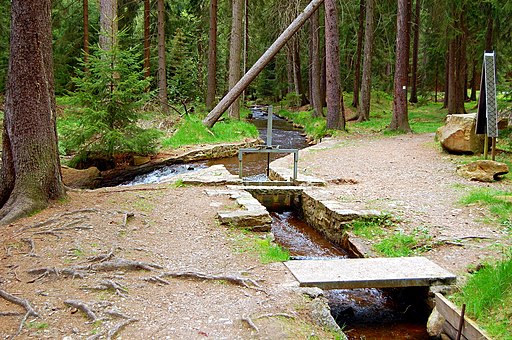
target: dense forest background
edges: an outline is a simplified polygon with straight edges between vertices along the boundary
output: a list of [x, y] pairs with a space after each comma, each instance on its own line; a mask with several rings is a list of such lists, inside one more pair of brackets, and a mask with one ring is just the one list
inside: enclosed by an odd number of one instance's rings
[[[476, 99], [474, 91], [478, 88], [483, 50], [491, 48], [496, 51], [499, 87], [503, 94], [510, 97], [510, 83], [512, 76], [512, 27], [508, 19], [512, 14], [512, 3], [494, 0], [482, 1], [415, 0], [411, 6], [410, 20], [411, 30], [411, 65], [414, 57], [414, 33], [418, 30], [417, 83], [417, 93], [420, 101], [441, 100], [447, 81], [450, 45], [456, 43], [462, 54], [457, 64], [459, 77], [463, 78], [466, 99]], [[165, 45], [167, 65], [168, 99], [171, 103], [204, 102], [207, 93], [208, 49], [210, 18], [210, 1], [200, 0], [164, 1], [165, 25]], [[246, 92], [246, 98], [266, 102], [275, 102], [284, 98], [301, 105], [310, 101], [311, 57], [309, 23], [307, 23], [266, 68]], [[58, 96], [76, 90], [76, 85], [71, 78], [77, 75], [84, 48], [84, 14], [82, 1], [54, 0], [53, 5], [53, 20], [55, 87]], [[308, 3], [304, 1], [253, 0], [243, 3], [243, 48], [241, 64], [242, 72], [253, 64], [266, 49]], [[375, 1], [373, 52], [371, 74], [373, 92], [392, 93], [395, 62], [397, 0]], [[361, 75], [365, 1], [339, 0], [338, 5], [340, 54], [342, 88], [346, 92], [353, 92]], [[121, 48], [138, 50], [142, 59], [144, 46], [144, 0], [118, 0], [118, 26], [122, 36], [119, 42]], [[228, 85], [229, 46], [231, 33], [232, 1], [218, 0], [216, 98], [226, 93]], [[10, 1], [0, 0], [0, 93], [4, 93], [8, 58]], [[152, 76], [151, 88], [156, 88], [158, 79], [157, 26], [157, 1], [150, 1], [150, 72]], [[94, 46], [99, 41], [99, 2], [92, 0], [88, 3], [89, 45]], [[320, 52], [325, 49], [323, 20], [320, 20]]]

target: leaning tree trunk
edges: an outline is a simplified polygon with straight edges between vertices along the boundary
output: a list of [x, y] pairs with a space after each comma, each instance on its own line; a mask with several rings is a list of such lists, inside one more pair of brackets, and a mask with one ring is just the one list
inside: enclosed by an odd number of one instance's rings
[[[232, 7], [232, 23], [230, 39], [229, 69], [228, 85], [230, 90], [235, 86], [240, 79], [241, 75], [241, 63], [242, 41], [243, 19], [243, 8], [244, 0], [233, 0]], [[229, 117], [238, 120], [240, 119], [240, 100], [238, 97], [232, 104], [229, 110]]]
[[409, 60], [409, 47], [410, 43], [409, 32], [408, 15], [410, 7], [410, 0], [398, 0], [397, 27], [396, 52], [396, 61], [394, 83], [393, 114], [389, 129], [407, 132], [411, 132], [411, 130], [408, 119], [407, 94], [408, 66]]
[[317, 8], [322, 4], [324, 0], [312, 0], [304, 10], [288, 27], [266, 51], [237, 83], [215, 107], [202, 122], [206, 127], [212, 127], [224, 112], [241, 94], [245, 89], [256, 77], [272, 59], [277, 54], [290, 38], [308, 19]]
[[340, 62], [339, 43], [338, 14], [335, 0], [325, 0], [325, 28], [326, 50], [326, 70], [327, 84], [326, 88], [327, 110], [327, 129], [345, 130], [345, 121], [343, 111], [343, 101], [341, 93], [341, 83]]
[[217, 84], [216, 81], [216, 74], [217, 52], [217, 15], [218, 9], [217, 0], [211, 0], [210, 5], [209, 39], [208, 64], [207, 88], [206, 105], [207, 109], [211, 110], [214, 104]]
[[50, 200], [63, 197], [65, 193], [61, 178], [57, 144], [56, 119], [52, 56], [51, 7], [51, 0], [13, 0], [11, 10], [11, 25], [9, 71], [7, 80], [2, 149], [2, 166], [0, 170], [0, 223], [7, 223], [46, 207]]
[[367, 0], [366, 5], [366, 22], [364, 46], [363, 73], [361, 87], [360, 102], [357, 109], [358, 117], [358, 122], [369, 120], [370, 116], [371, 90], [371, 78], [372, 72], [371, 70], [373, 53], [374, 35], [374, 16], [375, 0]]

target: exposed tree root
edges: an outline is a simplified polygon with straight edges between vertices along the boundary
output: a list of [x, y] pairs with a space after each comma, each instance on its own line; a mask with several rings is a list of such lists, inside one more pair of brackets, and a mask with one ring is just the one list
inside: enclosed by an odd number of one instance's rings
[[295, 317], [292, 315], [284, 313], [267, 313], [269, 314], [265, 314], [255, 317], [255, 319], [267, 318], [278, 317], [282, 317], [294, 319]]
[[22, 240], [30, 245], [30, 250], [28, 254], [27, 255], [31, 257], [37, 257], [37, 255], [35, 251], [35, 243], [32, 238], [23, 238]]
[[[87, 208], [85, 209], [81, 209], [62, 213], [54, 216], [47, 220], [40, 222], [36, 223], [32, 225], [21, 228], [20, 231], [24, 231], [30, 229], [35, 229], [44, 227], [49, 225], [58, 223], [70, 216], [77, 215], [75, 214], [90, 213], [97, 213], [101, 212], [97, 209], [91, 208]], [[83, 216], [73, 218], [76, 220], [86, 218]]]
[[86, 259], [90, 262], [101, 262], [109, 260], [115, 256], [114, 253], [115, 249], [117, 249], [117, 247], [115, 247], [108, 252], [109, 253], [102, 254], [95, 256], [89, 257]]
[[106, 194], [123, 192], [144, 191], [155, 191], [168, 190], [168, 188], [166, 187], [149, 188], [145, 188], [127, 187], [128, 188], [118, 189], [110, 189], [104, 188], [100, 189], [96, 189], [95, 192], [99, 194]]
[[97, 321], [98, 319], [96, 315], [86, 304], [81, 301], [77, 300], [67, 300], [63, 303], [69, 306], [77, 309], [81, 311], [93, 322]]
[[19, 298], [10, 294], [5, 291], [1, 289], [0, 290], [0, 297], [10, 302], [18, 305], [24, 308], [26, 312], [21, 321], [17, 331], [12, 337], [13, 338], [19, 335], [20, 334], [27, 319], [30, 316], [38, 317], [39, 315], [38, 314], [33, 308], [27, 300]]
[[107, 290], [111, 289], [115, 291], [118, 295], [122, 296], [126, 296], [125, 293], [128, 293], [128, 290], [116, 282], [111, 280], [106, 279], [108, 280], [102, 280], [97, 286], [93, 287], [87, 287], [84, 289], [91, 290]]
[[232, 284], [241, 286], [257, 290], [264, 291], [258, 283], [253, 279], [234, 276], [226, 275], [213, 275], [197, 272], [193, 272], [189, 271], [187, 272], [175, 272], [177, 273], [169, 272], [163, 273], [159, 275], [143, 279], [149, 282], [154, 282], [166, 284], [171, 284], [168, 282], [162, 278], [168, 277], [177, 278], [185, 278], [201, 280], [205, 280], [226, 281]]
[[117, 324], [112, 328], [108, 331], [107, 335], [107, 339], [111, 339], [124, 327], [131, 323], [138, 321], [139, 320], [135, 319], [131, 318], [132, 319], [128, 319]]
[[17, 312], [12, 312], [9, 311], [5, 312], [0, 312], [0, 317], [17, 316], [23, 315], [23, 313]]
[[162, 269], [162, 266], [153, 263], [149, 263], [118, 258], [113, 260], [88, 265], [65, 267], [67, 268], [55, 268], [47, 267], [32, 269], [27, 272], [31, 275], [41, 275], [37, 279], [28, 282], [34, 282], [45, 276], [49, 276], [54, 275], [58, 276], [62, 275], [82, 278], [85, 277], [86, 272], [103, 272], [124, 270], [127, 271], [144, 270], [151, 271], [155, 269]]
[[257, 334], [258, 332], [259, 334], [259, 330], [258, 328], [254, 323], [250, 317], [243, 317], [241, 320], [249, 325], [249, 327], [255, 330]]
[[27, 300], [21, 298], [15, 297], [17, 296], [12, 295], [1, 289], [0, 290], [0, 297], [10, 302], [20, 306], [24, 308], [28, 315], [36, 317], [40, 316], [38, 314], [33, 308]]

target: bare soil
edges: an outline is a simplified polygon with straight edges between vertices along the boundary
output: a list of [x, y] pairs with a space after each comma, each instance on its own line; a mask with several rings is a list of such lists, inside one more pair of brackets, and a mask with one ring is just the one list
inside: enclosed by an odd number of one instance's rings
[[[215, 217], [217, 210], [233, 209], [233, 201], [224, 196], [207, 196], [205, 187], [176, 187], [169, 184], [69, 192], [69, 198], [33, 216], [3, 227], [0, 237], [0, 290], [29, 302], [39, 316], [28, 315], [23, 328], [18, 331], [25, 312], [23, 307], [0, 298], [0, 338], [8, 338], [19, 333], [18, 338], [82, 339], [115, 337], [129, 339], [267, 338], [271, 339], [319, 337], [331, 338], [332, 334], [315, 325], [310, 316], [308, 299], [299, 292], [292, 276], [281, 263], [263, 264], [248, 245], [247, 238], [265, 237], [257, 234], [248, 235], [219, 225]], [[431, 135], [410, 135], [387, 138], [366, 137], [328, 141], [300, 153], [300, 172], [324, 178], [330, 182], [325, 193], [350, 205], [387, 211], [400, 219], [398, 226], [409, 232], [421, 226], [439, 243], [425, 255], [448, 269], [460, 274], [489, 257], [498, 256], [503, 247], [510, 247], [510, 240], [499, 225], [482, 222], [488, 211], [477, 206], [464, 207], [457, 202], [469, 188], [480, 186], [501, 187], [510, 183], [479, 184], [457, 178], [453, 156], [445, 155], [433, 144]], [[171, 276], [184, 272], [208, 275], [210, 279]], [[94, 315], [87, 315], [78, 307], [67, 300], [81, 301]]]

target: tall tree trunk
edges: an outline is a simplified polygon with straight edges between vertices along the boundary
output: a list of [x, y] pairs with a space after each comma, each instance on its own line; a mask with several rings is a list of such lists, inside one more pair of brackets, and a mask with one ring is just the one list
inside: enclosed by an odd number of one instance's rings
[[[242, 34], [243, 27], [242, 23], [243, 15], [243, 8], [244, 0], [232, 0], [232, 20], [230, 40], [229, 69], [228, 85], [230, 90], [237, 84], [241, 77], [241, 66]], [[239, 120], [240, 118], [240, 98], [237, 98], [232, 104], [229, 109], [229, 116], [234, 119]]]
[[100, 35], [99, 40], [100, 48], [106, 51], [110, 51], [116, 43], [118, 29], [117, 26], [118, 21], [117, 18], [117, 0], [100, 0]]
[[325, 0], [325, 15], [326, 59], [326, 70], [327, 84], [326, 88], [327, 110], [327, 129], [345, 130], [345, 122], [343, 108], [343, 99], [341, 93], [341, 81], [340, 62], [339, 41], [338, 18], [338, 12], [336, 6], [336, 0]]
[[448, 100], [449, 94], [450, 88], [449, 90], [450, 76], [450, 43], [448, 43], [448, 48], [445, 57], [445, 73], [444, 92], [443, 105], [443, 109], [446, 109], [448, 106]]
[[363, 71], [360, 103], [358, 107], [358, 121], [364, 121], [369, 120], [370, 116], [371, 88], [371, 79], [372, 71], [371, 71], [373, 52], [374, 30], [374, 10], [375, 0], [367, 0], [366, 5], [366, 22], [365, 35], [364, 48]]
[[317, 9], [310, 19], [310, 25], [311, 35], [310, 39], [311, 49], [311, 73], [310, 77], [311, 87], [311, 99], [313, 106], [313, 117], [319, 117], [323, 115], [323, 111], [321, 93], [321, 73], [320, 50], [319, 17], [319, 12]]
[[465, 97], [464, 92], [466, 53], [466, 33], [464, 13], [464, 9], [459, 9], [452, 3], [452, 13], [454, 20], [454, 27], [452, 36], [449, 43], [449, 54], [448, 101], [447, 106], [448, 110], [448, 114], [461, 114], [465, 113], [464, 102]]
[[321, 70], [320, 83], [321, 95], [322, 107], [326, 107], [327, 106], [326, 99], [327, 76], [326, 71], [326, 51], [325, 44], [321, 49], [323, 52], [321, 59]]
[[62, 198], [65, 194], [61, 178], [57, 144], [56, 119], [52, 55], [51, 0], [13, 0], [11, 4], [11, 21], [9, 71], [7, 80], [2, 147], [2, 166], [0, 170], [0, 223], [5, 224], [46, 207], [50, 200]]
[[144, 75], [147, 79], [151, 75], [150, 62], [150, 0], [144, 0], [144, 71]]
[[324, 1], [325, 0], [312, 0], [300, 14], [274, 42], [230, 91], [222, 99], [203, 121], [203, 124], [208, 127], [212, 127], [222, 114], [241, 94], [247, 87], [284, 46], [293, 34], [295, 34]]
[[359, 19], [359, 23], [357, 35], [356, 61], [355, 65], [354, 78], [353, 99], [352, 103], [352, 107], [358, 108], [359, 103], [359, 99], [361, 71], [362, 49], [364, 28], [365, 6], [365, 0], [360, 0]]
[[398, 0], [397, 27], [396, 52], [396, 60], [394, 82], [393, 116], [389, 128], [391, 130], [397, 130], [407, 132], [411, 132], [411, 130], [408, 119], [407, 94], [408, 67], [409, 61], [409, 52], [410, 42], [408, 13], [409, 13], [411, 5], [411, 0]]
[[208, 110], [211, 110], [214, 106], [216, 90], [217, 85], [216, 81], [217, 49], [217, 32], [218, 20], [217, 22], [218, 5], [217, 0], [210, 0], [210, 16], [209, 41], [208, 64], [207, 94], [206, 101], [206, 106]]
[[89, 50], [89, 9], [88, 0], [83, 0], [83, 18], [84, 34], [83, 38], [84, 58], [84, 64], [87, 64], [88, 60]]
[[412, 53], [413, 51], [412, 62], [411, 89], [411, 93], [409, 101], [412, 103], [418, 103], [417, 93], [418, 73], [418, 63], [419, 45], [420, 23], [421, 4], [421, 0], [415, 0], [415, 12], [413, 30], [414, 28], [413, 45]]
[[489, 3], [487, 6], [488, 10], [487, 15], [487, 26], [485, 38], [485, 50], [488, 51], [492, 51], [493, 49], [493, 38], [494, 26], [493, 9], [492, 11], [493, 5]]
[[166, 79], [166, 59], [165, 36], [165, 23], [164, 0], [158, 0], [157, 5], [157, 15], [158, 49], [158, 90], [159, 95], [158, 95], [161, 108], [163, 112], [168, 112], [167, 80]]
[[294, 66], [292, 48], [290, 44], [287, 44], [286, 48], [286, 53], [287, 61], [286, 65], [287, 69], [287, 94], [292, 93], [294, 90]]
[[470, 83], [471, 90], [470, 99], [472, 101], [476, 101], [477, 99], [476, 95], [477, 89], [477, 63], [476, 58], [474, 58], [472, 64], [472, 75]]

